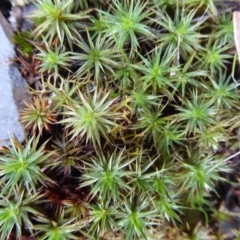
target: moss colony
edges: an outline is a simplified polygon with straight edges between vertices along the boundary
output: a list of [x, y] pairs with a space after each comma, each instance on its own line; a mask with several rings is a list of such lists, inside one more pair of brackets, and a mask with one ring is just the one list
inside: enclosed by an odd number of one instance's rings
[[[124, 1], [116, 0], [103, 1], [71, 0], [38, 0], [36, 12], [31, 15], [34, 25], [33, 30], [17, 32], [14, 38], [19, 56], [19, 62], [22, 73], [29, 82], [33, 101], [27, 103], [21, 113], [21, 121], [27, 131], [26, 141], [22, 144], [13, 138], [12, 145], [1, 150], [0, 161], [1, 188], [0, 205], [0, 239], [20, 239], [31, 236], [37, 239], [120, 239], [125, 240], [146, 239], [223, 239], [227, 233], [221, 230], [222, 221], [232, 217], [230, 200], [237, 191], [237, 161], [233, 154], [239, 151], [240, 93], [238, 77], [233, 64], [235, 53], [232, 25], [232, 9], [211, 0], [198, 1], [152, 0], [147, 1], [133, 0]], [[238, 239], [237, 229], [233, 234]]]

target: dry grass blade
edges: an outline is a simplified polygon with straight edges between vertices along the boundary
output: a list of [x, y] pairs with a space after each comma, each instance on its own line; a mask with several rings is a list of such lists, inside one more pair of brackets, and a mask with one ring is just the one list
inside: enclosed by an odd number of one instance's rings
[[233, 14], [233, 20], [234, 32], [234, 36], [236, 48], [238, 56], [239, 63], [240, 65], [240, 12], [238, 11], [234, 11]]

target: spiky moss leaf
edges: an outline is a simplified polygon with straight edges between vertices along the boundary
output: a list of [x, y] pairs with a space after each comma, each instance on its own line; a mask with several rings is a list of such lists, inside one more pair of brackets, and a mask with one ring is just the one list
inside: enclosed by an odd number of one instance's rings
[[123, 194], [128, 192], [132, 190], [127, 181], [126, 176], [130, 176], [133, 175], [133, 172], [128, 170], [128, 166], [136, 159], [128, 159], [124, 153], [124, 151], [119, 152], [119, 153], [115, 151], [111, 154], [103, 155], [102, 153], [98, 152], [96, 157], [93, 158], [89, 161], [84, 161], [84, 167], [80, 170], [82, 170], [83, 174], [81, 178], [82, 183], [79, 185], [82, 187], [88, 186], [92, 186], [91, 191], [91, 195], [92, 197], [96, 196], [103, 201], [107, 200], [112, 199], [115, 203], [120, 200]]
[[33, 136], [31, 139], [27, 140], [26, 144], [22, 145], [16, 138], [10, 138], [11, 142], [11, 146], [1, 149], [1, 152], [5, 154], [0, 156], [0, 173], [1, 179], [0, 183], [5, 186], [1, 189], [2, 194], [8, 191], [10, 193], [14, 190], [15, 185], [19, 185], [20, 189], [26, 188], [30, 192], [37, 192], [37, 184], [40, 183], [44, 185], [54, 182], [50, 178], [43, 173], [42, 169], [47, 167], [51, 165], [51, 157], [53, 156], [54, 152], [45, 153], [45, 148], [47, 142], [38, 147], [39, 140], [39, 136], [37, 137]]
[[122, 231], [125, 239], [138, 239], [140, 238], [147, 239], [145, 229], [147, 229], [155, 226], [158, 224], [157, 215], [155, 209], [150, 208], [152, 205], [151, 198], [147, 197], [143, 194], [137, 195], [131, 194], [123, 200], [120, 205], [116, 217], [118, 219], [117, 224]]
[[87, 31], [88, 43], [81, 41], [77, 41], [76, 44], [83, 52], [81, 53], [73, 53], [71, 57], [73, 60], [77, 60], [80, 66], [76, 73], [76, 77], [82, 77], [86, 78], [90, 72], [96, 82], [106, 79], [109, 74], [114, 74], [115, 72], [114, 70], [121, 64], [120, 60], [121, 56], [115, 45], [111, 39], [105, 35], [99, 34], [96, 39], [93, 40], [90, 36], [88, 30]]
[[40, 66], [39, 67], [39, 71], [43, 73], [43, 72], [47, 71], [49, 74], [53, 73], [53, 74], [56, 78], [59, 74], [59, 68], [61, 67], [68, 70], [71, 60], [70, 58], [70, 54], [71, 52], [64, 51], [60, 46], [56, 47], [53, 51], [51, 48], [44, 38], [43, 37], [44, 45], [45, 49], [36, 46], [40, 52], [37, 54], [36, 59], [40, 60], [41, 62]]
[[116, 121], [121, 118], [120, 113], [113, 109], [116, 107], [118, 98], [107, 100], [110, 92], [106, 92], [95, 90], [93, 94], [88, 92], [85, 94], [79, 91], [79, 101], [74, 101], [72, 105], [66, 105], [66, 107], [69, 111], [64, 112], [65, 119], [60, 122], [65, 125], [66, 129], [70, 129], [71, 140], [75, 139], [76, 143], [83, 138], [87, 141], [85, 142], [92, 141], [95, 147], [101, 146], [101, 142], [100, 137], [104, 137], [109, 142], [108, 134], [111, 128], [118, 125]]
[[155, 11], [157, 18], [151, 19], [162, 27], [164, 31], [160, 31], [163, 33], [159, 33], [159, 42], [161, 46], [165, 47], [165, 51], [169, 53], [173, 51], [177, 51], [175, 60], [178, 65], [181, 57], [183, 58], [186, 62], [190, 54], [197, 50], [202, 49], [201, 43], [203, 39], [208, 36], [200, 33], [200, 29], [204, 21], [206, 21], [206, 18], [200, 18], [200, 20], [195, 23], [193, 21], [198, 9], [194, 9], [188, 12], [188, 9], [182, 8], [177, 7], [176, 12], [174, 19], [166, 13], [164, 13], [161, 11]]
[[20, 120], [26, 129], [31, 129], [32, 133], [39, 132], [40, 135], [42, 135], [44, 129], [45, 130], [49, 132], [51, 131], [51, 125], [55, 123], [56, 121], [56, 115], [52, 110], [50, 105], [47, 99], [45, 98], [37, 97], [33, 97], [33, 101], [31, 102], [25, 102], [25, 106], [20, 112]]
[[37, 4], [37, 10], [30, 16], [33, 20], [38, 21], [38, 26], [33, 30], [33, 35], [39, 36], [43, 34], [50, 45], [54, 40], [57, 37], [61, 45], [65, 45], [64, 44], [66, 38], [70, 47], [72, 47], [72, 43], [74, 40], [74, 38], [81, 38], [78, 29], [82, 25], [77, 21], [82, 20], [87, 18], [86, 14], [82, 12], [80, 14], [76, 14], [72, 13], [74, 2], [73, 0], [53, 0], [55, 1], [47, 0], [40, 0]]
[[133, 57], [135, 53], [133, 53], [139, 49], [139, 40], [138, 35], [141, 36], [154, 38], [154, 36], [147, 25], [146, 19], [152, 14], [151, 9], [146, 8], [147, 2], [145, 4], [141, 4], [141, 1], [132, 1], [129, 3], [126, 2], [122, 3], [118, 0], [114, 0], [111, 9], [110, 7], [110, 12], [100, 11], [104, 17], [107, 27], [104, 31], [109, 37], [113, 37], [119, 48], [123, 48], [129, 40], [131, 45], [130, 53], [130, 57]]
[[16, 233], [16, 238], [19, 239], [22, 237], [22, 232], [23, 226], [27, 227], [30, 232], [33, 233], [33, 225], [32, 220], [29, 216], [36, 215], [42, 216], [42, 214], [34, 208], [34, 204], [35, 205], [39, 203], [39, 199], [42, 195], [36, 194], [30, 195], [23, 190], [22, 192], [16, 185], [12, 192], [5, 196], [2, 192], [0, 198], [0, 233], [1, 239], [7, 239], [15, 227]]
[[52, 220], [42, 216], [36, 216], [36, 220], [40, 223], [34, 225], [35, 230], [40, 234], [40, 238], [38, 239], [45, 240], [54, 240], [58, 239], [60, 240], [79, 239], [76, 235], [75, 233], [86, 225], [85, 221], [74, 222], [74, 218], [70, 219], [66, 218], [64, 210], [62, 210], [53, 217], [56, 218]]
[[217, 181], [224, 181], [223, 177], [220, 174], [220, 172], [229, 172], [230, 169], [226, 160], [224, 159], [218, 158], [210, 154], [205, 156], [203, 155], [199, 155], [198, 151], [189, 152], [189, 156], [188, 160], [183, 161], [183, 159], [179, 161], [179, 176], [178, 174], [179, 183], [181, 183], [181, 190], [187, 194], [187, 198], [188, 202], [195, 206], [199, 204], [201, 205], [208, 200], [204, 199], [210, 191], [215, 191], [215, 185]]
[[191, 93], [191, 96], [187, 99], [182, 100], [182, 101], [184, 105], [182, 106], [175, 106], [177, 111], [180, 111], [174, 116], [177, 118], [172, 121], [181, 122], [183, 123], [183, 130], [186, 136], [190, 134], [195, 134], [199, 130], [202, 134], [205, 128], [206, 129], [216, 124], [216, 119], [214, 118], [217, 114], [218, 113], [217, 109], [213, 106], [214, 100], [215, 99], [200, 99], [197, 91]]

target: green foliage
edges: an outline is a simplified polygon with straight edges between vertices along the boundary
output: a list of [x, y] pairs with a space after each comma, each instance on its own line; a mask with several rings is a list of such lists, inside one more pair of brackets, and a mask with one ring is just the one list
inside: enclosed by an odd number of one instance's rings
[[73, 223], [73, 219], [65, 219], [64, 216], [64, 211], [61, 211], [56, 217], [55, 215], [55, 220], [46, 219], [46, 218], [40, 215], [36, 217], [39, 224], [34, 225], [34, 227], [37, 231], [41, 233], [40, 239], [43, 240], [52, 240], [59, 239], [63, 240], [74, 239], [78, 239], [76, 235], [74, 234], [80, 226], [80, 223]]
[[156, 48], [153, 51], [152, 55], [147, 59], [141, 56], [142, 62], [142, 64], [137, 65], [133, 66], [142, 73], [142, 77], [139, 80], [143, 82], [142, 86], [145, 91], [150, 88], [155, 95], [157, 91], [157, 89], [161, 89], [163, 93], [170, 96], [171, 95], [168, 91], [168, 87], [170, 87], [174, 88], [170, 74], [175, 74], [178, 69], [178, 67], [171, 67], [172, 56], [174, 56], [166, 52], [164, 53], [162, 57], [161, 50]]
[[99, 34], [94, 42], [87, 31], [88, 44], [83, 41], [77, 41], [77, 45], [80, 49], [84, 51], [84, 53], [73, 53], [72, 59], [77, 60], [81, 66], [76, 73], [77, 77], [86, 77], [90, 71], [93, 76], [94, 80], [97, 81], [107, 78], [109, 74], [114, 74], [114, 70], [119, 64], [120, 55], [118, 51], [114, 45], [112, 40], [106, 36]]
[[156, 209], [156, 213], [160, 215], [163, 222], [167, 222], [166, 221], [174, 223], [179, 222], [181, 221], [179, 215], [181, 212], [181, 203], [179, 194], [176, 187], [178, 183], [177, 183], [176, 179], [172, 177], [172, 170], [166, 169], [163, 168], [154, 178], [151, 185], [153, 190], [154, 198], [154, 204]]
[[116, 213], [116, 217], [118, 220], [117, 225], [122, 229], [124, 233], [123, 237], [126, 239], [134, 239], [142, 237], [142, 238], [147, 239], [147, 237], [145, 234], [144, 230], [155, 225], [156, 217], [155, 211], [150, 209], [150, 207], [152, 203], [150, 199], [145, 197], [144, 195], [130, 195], [130, 197], [129, 198], [124, 200], [124, 203], [120, 206], [118, 215]]
[[176, 106], [176, 109], [180, 112], [176, 114], [176, 120], [173, 120], [179, 122], [184, 122], [183, 124], [184, 128], [183, 130], [185, 134], [186, 135], [187, 135], [191, 133], [195, 134], [198, 131], [203, 132], [203, 130], [215, 125], [216, 121], [215, 122], [214, 117], [217, 113], [217, 109], [213, 107], [213, 99], [211, 99], [207, 101], [204, 99], [200, 99], [198, 94], [197, 91], [193, 92], [187, 101], [183, 100], [183, 106]]
[[45, 72], [46, 70], [49, 74], [54, 73], [54, 75], [55, 77], [59, 75], [59, 66], [65, 68], [66, 70], [70, 63], [70, 52], [66, 52], [62, 50], [60, 46], [53, 50], [50, 47], [46, 42], [47, 41], [44, 41], [46, 50], [43, 49], [37, 46], [36, 46], [39, 50], [40, 52], [38, 53], [36, 58], [41, 61], [41, 63], [39, 67], [40, 68], [39, 71], [41, 72]]
[[142, 128], [143, 130], [143, 134], [146, 134], [146, 137], [150, 140], [152, 137], [154, 142], [157, 145], [160, 135], [163, 132], [166, 125], [166, 121], [165, 119], [161, 117], [163, 109], [157, 108], [150, 112], [140, 112], [139, 121], [139, 128]]
[[50, 45], [55, 39], [57, 36], [57, 41], [60, 41], [60, 44], [63, 45], [66, 38], [68, 43], [72, 47], [72, 41], [77, 37], [79, 39], [80, 35], [77, 28], [81, 26], [78, 21], [88, 18], [84, 13], [75, 14], [71, 13], [74, 6], [74, 0], [67, 1], [69, 0], [40, 0], [37, 5], [38, 10], [35, 11], [31, 16], [33, 20], [37, 20], [37, 27], [34, 29], [33, 34], [39, 36], [43, 34], [45, 39], [46, 39]]
[[117, 226], [116, 221], [114, 218], [116, 214], [115, 210], [111, 208], [110, 204], [110, 200], [106, 200], [104, 201], [100, 200], [100, 202], [96, 205], [94, 205], [90, 206], [90, 218], [92, 221], [87, 235], [95, 237], [103, 236], [105, 232], [108, 232], [109, 234], [113, 234]]
[[109, 92], [104, 92], [95, 90], [93, 94], [89, 93], [84, 94], [79, 91], [78, 93], [79, 97], [79, 101], [73, 101], [74, 105], [68, 105], [65, 107], [69, 110], [65, 112], [64, 111], [65, 119], [61, 122], [65, 125], [66, 129], [70, 129], [70, 134], [72, 135], [71, 140], [75, 139], [76, 143], [84, 137], [87, 143], [90, 139], [95, 147], [101, 145], [100, 136], [103, 136], [109, 142], [108, 133], [112, 127], [117, 126], [116, 120], [120, 118], [120, 114], [116, 110], [116, 105], [117, 99], [108, 100]]
[[168, 7], [175, 7], [176, 1], [174, 0], [154, 0], [149, 2], [151, 3], [150, 4], [152, 3], [150, 2], [154, 2], [152, 4], [158, 9], [166, 10]]
[[116, 85], [120, 87], [120, 88], [124, 90], [124, 89], [128, 89], [138, 77], [137, 73], [135, 71], [134, 67], [129, 64], [124, 63], [120, 63], [122, 64], [119, 64], [117, 69], [115, 73], [114, 81], [116, 81]]
[[227, 133], [225, 128], [223, 127], [227, 125], [228, 124], [221, 121], [220, 123], [220, 119], [217, 119], [217, 120], [214, 126], [211, 126], [211, 128], [204, 129], [202, 133], [202, 131], [198, 131], [195, 137], [197, 139], [198, 143], [200, 149], [203, 148], [205, 152], [206, 150], [207, 149], [215, 149], [215, 150], [219, 148], [219, 143], [222, 142], [226, 142], [229, 135]]
[[125, 175], [132, 175], [131, 171], [126, 171], [126, 166], [130, 164], [134, 159], [129, 159], [125, 160], [125, 156], [122, 152], [118, 153], [114, 152], [113, 154], [105, 156], [100, 153], [98, 153], [96, 158], [93, 158], [91, 162], [84, 161], [85, 168], [84, 166], [83, 170], [83, 174], [81, 178], [82, 182], [81, 187], [88, 186], [92, 186], [91, 193], [93, 198], [97, 193], [99, 198], [104, 202], [112, 199], [116, 202], [121, 199], [121, 192], [129, 191], [132, 189], [128, 185], [125, 179]]
[[217, 12], [216, 2], [218, 1], [214, 0], [188, 0], [186, 1], [182, 0], [183, 4], [186, 3], [187, 3], [192, 7], [206, 8], [206, 11], [209, 11], [211, 15], [217, 16], [218, 10]]
[[[235, 164], [239, 150], [239, 127], [240, 117], [239, 72], [234, 63], [234, 46], [231, 14], [223, 7], [219, 8], [218, 1], [208, 0], [169, 0], [129, 1], [111, 0], [107, 1], [83, 0], [37, 0], [38, 10], [31, 15], [36, 27], [28, 33], [16, 34], [15, 39], [20, 55], [20, 71], [30, 82], [41, 83], [42, 88], [31, 91], [32, 98], [21, 111], [20, 120], [26, 129], [26, 139], [23, 144], [11, 137], [10, 146], [0, 148], [0, 239], [24, 239], [30, 237], [38, 239], [130, 239], [134, 240], [179, 239], [218, 239], [222, 237], [217, 228], [219, 221], [215, 213], [220, 211], [218, 207], [235, 193], [235, 186], [230, 181], [238, 168]], [[228, 184], [230, 190], [224, 198], [217, 186]], [[29, 54], [34, 61], [30, 62]]]
[[16, 138], [11, 138], [11, 146], [2, 149], [1, 152], [5, 154], [0, 156], [0, 173], [1, 179], [0, 183], [4, 185], [1, 191], [3, 195], [7, 190], [10, 194], [13, 190], [17, 183], [20, 189], [26, 188], [29, 193], [37, 191], [37, 183], [48, 184], [52, 182], [42, 171], [42, 167], [46, 167], [52, 163], [47, 163], [51, 157], [53, 153], [46, 153], [44, 149], [47, 142], [46, 142], [39, 147], [38, 144], [39, 137], [33, 137], [26, 142], [25, 146], [20, 143]]
[[140, 36], [149, 37], [149, 36], [153, 38], [154, 36], [147, 25], [147, 19], [152, 13], [150, 9], [146, 9], [147, 3], [141, 5], [141, 1], [130, 1], [130, 3], [126, 1], [122, 3], [118, 0], [114, 0], [112, 9], [111, 7], [109, 12], [101, 11], [106, 22], [107, 28], [104, 32], [110, 37], [112, 37], [116, 42], [118, 47], [122, 48], [126, 45], [129, 40], [130, 42], [130, 56], [133, 56], [135, 51], [139, 48], [139, 39], [138, 35]]
[[219, 159], [214, 158], [212, 155], [202, 156], [197, 153], [192, 152], [188, 160], [180, 163], [180, 167], [182, 170], [179, 174], [179, 178], [182, 183], [181, 189], [188, 192], [187, 200], [193, 204], [199, 204], [199, 201], [203, 201], [203, 197], [207, 195], [211, 191], [215, 191], [214, 184], [218, 181], [225, 180], [218, 173], [229, 172], [230, 170], [225, 160]]
[[153, 106], [159, 105], [158, 104], [158, 100], [160, 97], [161, 96], [156, 96], [149, 94], [144, 93], [144, 91], [140, 90], [136, 91], [133, 91], [132, 94], [133, 104], [132, 104], [133, 109], [142, 109], [146, 111]]
[[226, 73], [220, 71], [214, 78], [210, 78], [211, 83], [212, 84], [207, 87], [209, 87], [209, 91], [204, 95], [207, 97], [215, 100], [215, 103], [218, 109], [222, 109], [231, 108], [235, 106], [237, 106], [236, 100], [238, 99], [238, 94], [236, 91], [237, 87], [238, 87], [236, 83], [235, 82], [231, 82], [232, 80], [232, 76], [226, 76]]
[[60, 78], [61, 86], [58, 88], [50, 83], [47, 84], [48, 89], [50, 90], [52, 94], [49, 98], [50, 102], [51, 100], [52, 111], [61, 112], [65, 110], [65, 107], [63, 106], [66, 106], [72, 103], [72, 99], [74, 99], [75, 98], [77, 94], [77, 90], [81, 85], [72, 79], [68, 77], [69, 78]]
[[164, 28], [164, 32], [159, 34], [159, 41], [166, 50], [165, 51], [169, 53], [177, 50], [177, 57], [176, 61], [178, 62], [181, 56], [185, 60], [187, 60], [189, 55], [195, 51], [202, 48], [200, 43], [203, 38], [206, 38], [206, 35], [201, 34], [199, 30], [200, 30], [201, 26], [205, 20], [205, 18], [200, 18], [200, 20], [195, 23], [193, 20], [196, 13], [197, 9], [194, 9], [188, 12], [188, 9], [182, 8], [177, 7], [175, 15], [173, 20], [168, 14], [165, 14], [160, 11], [156, 11], [157, 18], [152, 20]]
[[208, 75], [206, 71], [197, 69], [197, 70], [192, 67], [193, 60], [195, 56], [195, 54], [192, 54], [192, 55], [189, 59], [176, 73], [176, 75], [174, 79], [175, 82], [174, 87], [178, 90], [177, 93], [182, 98], [184, 98], [186, 94], [186, 89], [191, 88], [201, 88], [205, 85], [203, 84], [205, 83], [201, 84], [200, 79], [204, 78], [202, 77], [207, 77]]
[[228, 45], [223, 46], [217, 41], [216, 40], [213, 44], [213, 39], [210, 38], [207, 45], [206, 45], [205, 49], [202, 50], [199, 55], [200, 55], [200, 67], [201, 69], [209, 71], [212, 74], [214, 74], [220, 71], [222, 70], [220, 69], [224, 69], [228, 66], [229, 60], [230, 59], [234, 58], [233, 57], [232, 55], [226, 53], [230, 48], [230, 46]]
[[24, 32], [16, 32], [13, 37], [13, 41], [16, 45], [18, 49], [19, 50], [23, 53], [22, 54], [32, 55], [34, 48], [33, 44], [28, 41], [33, 39], [30, 32], [26, 31]]
[[40, 216], [42, 214], [30, 205], [38, 203], [40, 195], [35, 194], [28, 197], [25, 192], [15, 188], [13, 192], [7, 196], [1, 194], [0, 199], [0, 233], [1, 239], [8, 239], [11, 233], [15, 228], [16, 232], [16, 239], [20, 239], [22, 235], [22, 227], [23, 223], [32, 233], [33, 225], [29, 215], [33, 214]]
[[224, 13], [223, 15], [219, 15], [219, 18], [215, 26], [214, 27], [216, 30], [215, 34], [214, 32], [214, 36], [216, 39], [220, 39], [222, 44], [228, 44], [233, 45], [234, 40], [233, 37], [233, 30], [232, 15], [228, 13]]
[[152, 168], [157, 159], [156, 157], [153, 161], [149, 156], [148, 158], [147, 153], [144, 153], [143, 150], [140, 150], [134, 153], [135, 157], [135, 160], [132, 165], [129, 166], [133, 173], [129, 180], [130, 180], [129, 183], [132, 187], [137, 193], [143, 192], [147, 194], [149, 194], [152, 187], [150, 179], [157, 175], [160, 172], [156, 171], [151, 171]]

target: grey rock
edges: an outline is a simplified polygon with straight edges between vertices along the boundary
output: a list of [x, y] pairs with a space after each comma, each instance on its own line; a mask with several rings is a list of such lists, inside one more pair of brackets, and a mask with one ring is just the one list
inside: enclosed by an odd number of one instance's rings
[[13, 6], [11, 11], [9, 19], [8, 19], [11, 24], [14, 31], [20, 30], [23, 31], [30, 31], [34, 24], [33, 23], [30, 16], [39, 8], [34, 4], [27, 4], [29, 5], [19, 6]]
[[[228, 206], [227, 208], [226, 202], [220, 209], [220, 212], [225, 213], [225, 219], [219, 221], [219, 229], [222, 234], [223, 234], [224, 238], [224, 240], [235, 240], [236, 238], [236, 232], [239, 231], [240, 231], [240, 208], [239, 208], [235, 201], [233, 202], [232, 201], [231, 211]], [[235, 202], [235, 205], [234, 203]]]
[[22, 78], [16, 66], [14, 66], [11, 60], [15, 57], [14, 45], [11, 42], [9, 38], [12, 34], [10, 31], [11, 27], [1, 13], [0, 15], [0, 146], [2, 146], [9, 143], [10, 136], [16, 136], [21, 143], [24, 139], [24, 131], [19, 121], [19, 111], [23, 106], [24, 101], [28, 101], [30, 97], [26, 81]]
[[236, 236], [235, 232], [240, 230], [240, 221], [239, 217], [232, 217], [220, 223], [219, 226], [221, 233], [224, 234], [224, 239], [227, 240], [234, 240]]
[[21, 24], [21, 29], [24, 30], [29, 30], [33, 27], [33, 23], [30, 18], [31, 15], [37, 10], [38, 10], [38, 7], [34, 4], [29, 4], [23, 7], [23, 18]]

